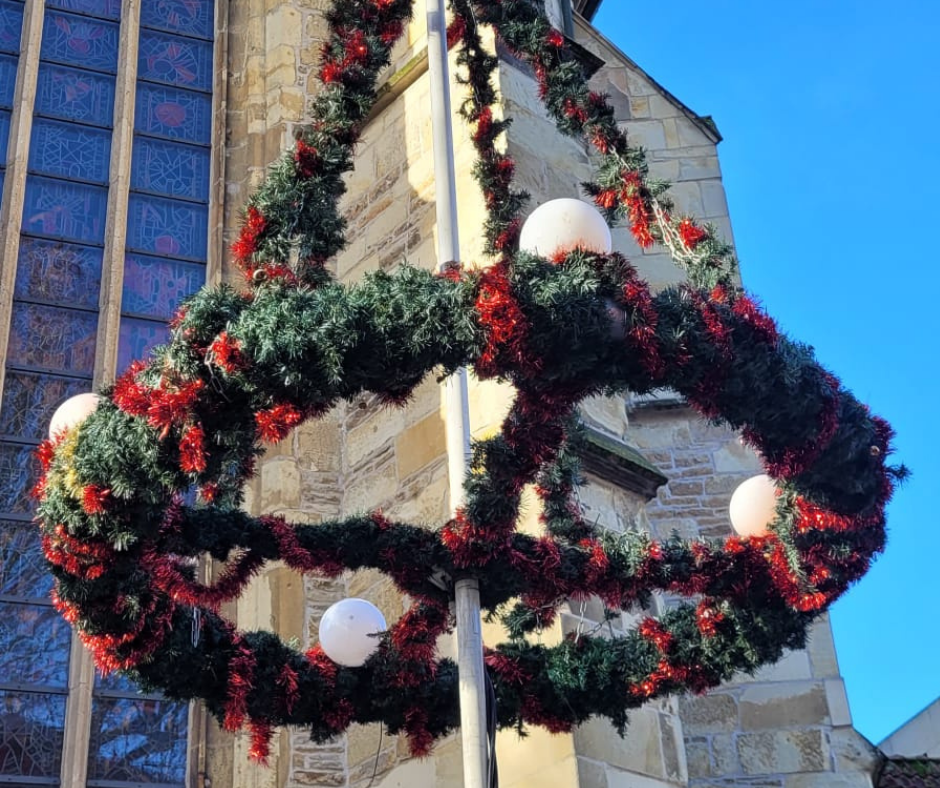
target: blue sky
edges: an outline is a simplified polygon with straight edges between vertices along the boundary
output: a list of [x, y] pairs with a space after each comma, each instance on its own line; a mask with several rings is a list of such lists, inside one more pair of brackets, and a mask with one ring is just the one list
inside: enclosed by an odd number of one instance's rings
[[606, 0], [594, 23], [645, 70], [696, 112], [712, 115], [724, 137], [720, 157], [744, 282], [790, 335], [815, 347], [819, 360], [897, 429], [897, 457], [911, 467], [915, 476], [897, 493], [889, 509], [889, 545], [870, 573], [834, 606], [832, 614], [839, 659], [856, 727], [875, 744], [940, 695], [940, 518], [935, 503], [940, 488], [937, 320], [940, 314], [938, 189], [940, 185], [940, 46], [940, 4], [929, 0], [895, 0], [887, 4], [864, 0], [800, 0], [771, 4], [737, 0], [690, 1], [647, 4]]

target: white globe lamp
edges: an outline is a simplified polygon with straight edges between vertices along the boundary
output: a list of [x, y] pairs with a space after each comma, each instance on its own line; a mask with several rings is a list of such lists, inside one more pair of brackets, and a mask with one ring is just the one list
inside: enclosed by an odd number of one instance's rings
[[333, 662], [348, 667], [360, 667], [373, 655], [380, 645], [380, 635], [387, 627], [384, 617], [379, 609], [368, 601], [357, 598], [348, 598], [340, 601], [329, 607], [321, 619], [319, 627], [319, 641], [324, 652]]
[[755, 537], [766, 536], [769, 532], [769, 525], [776, 519], [777, 489], [772, 479], [766, 473], [750, 478], [737, 487], [731, 499], [729, 512], [732, 526], [737, 534], [743, 537]]
[[74, 396], [61, 404], [54, 413], [51, 420], [49, 430], [50, 437], [55, 439], [82, 422], [97, 408], [101, 400], [98, 394], [88, 392]]
[[564, 253], [579, 248], [602, 254], [609, 254], [612, 249], [612, 239], [610, 229], [601, 213], [591, 205], [578, 199], [562, 198], [547, 202], [536, 208], [524, 223], [520, 236], [520, 250], [544, 257], [560, 252]]

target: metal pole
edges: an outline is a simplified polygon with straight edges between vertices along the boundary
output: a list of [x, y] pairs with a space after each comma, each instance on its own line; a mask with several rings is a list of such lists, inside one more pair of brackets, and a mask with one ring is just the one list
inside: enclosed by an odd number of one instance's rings
[[[428, 51], [435, 178], [439, 268], [460, 259], [458, 232], [452, 122], [446, 39], [446, 22], [443, 0], [427, 0]], [[461, 578], [455, 585], [460, 707], [464, 781], [465, 788], [487, 788], [488, 761], [485, 716], [485, 697], [483, 651], [480, 611], [479, 582], [477, 578]], [[463, 483], [466, 475], [470, 450], [469, 435], [469, 410], [466, 369], [461, 369], [447, 381], [445, 390], [446, 434], [451, 510], [453, 516], [463, 501]]]

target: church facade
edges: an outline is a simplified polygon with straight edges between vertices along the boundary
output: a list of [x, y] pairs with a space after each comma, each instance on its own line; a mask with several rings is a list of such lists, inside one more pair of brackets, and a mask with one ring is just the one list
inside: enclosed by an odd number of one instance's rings
[[[248, 740], [222, 732], [200, 709], [142, 694], [119, 678], [97, 676], [88, 656], [52, 607], [28, 498], [37, 470], [31, 457], [55, 408], [67, 397], [105, 384], [167, 336], [167, 322], [183, 299], [206, 283], [237, 279], [226, 257], [248, 195], [307, 116], [324, 24], [322, 0], [0, 0], [0, 256], [0, 747], [0, 786], [267, 788], [462, 785], [459, 737], [440, 742], [429, 759], [411, 760], [401, 742], [372, 726], [356, 726], [330, 745], [313, 745], [302, 731], [279, 731], [268, 768], [248, 762]], [[503, 788], [644, 788], [737, 786], [871, 788], [877, 755], [852, 726], [829, 624], [824, 618], [814, 629], [807, 649], [707, 695], [652, 703], [633, 714], [626, 739], [598, 720], [565, 735], [502, 733], [497, 743]], [[379, 507], [390, 516], [439, 527], [449, 513], [442, 389], [432, 378], [399, 410], [365, 397], [335, 409], [267, 451], [247, 492], [245, 508], [307, 523]], [[587, 516], [609, 529], [645, 528], [657, 536], [727, 535], [730, 492], [760, 465], [732, 432], [708, 425], [666, 391], [654, 397], [592, 399], [581, 408], [589, 437], [579, 498]], [[333, 265], [345, 283], [403, 261], [429, 268], [437, 264], [426, 36], [421, 3], [382, 80], [378, 102], [365, 128], [344, 205], [350, 243]], [[720, 135], [711, 120], [688, 109], [589, 23], [598, 4], [560, 2], [551, 9], [591, 70], [593, 88], [609, 95], [630, 138], [647, 150], [654, 175], [670, 180], [678, 207], [732, 234], [717, 152]], [[505, 141], [533, 208], [548, 199], [576, 196], [590, 170], [589, 154], [580, 143], [560, 136], [539, 105], [533, 74], [491, 40], [501, 57], [497, 80], [505, 113], [515, 119]], [[226, 612], [242, 629], [266, 628], [306, 646], [313, 645], [321, 613], [343, 596], [367, 596], [393, 621], [405, 610], [403, 599], [383, 576], [364, 572], [334, 580], [300, 576], [271, 564]], [[467, 130], [455, 120], [455, 151], [462, 260], [482, 266], [483, 201], [471, 177], [473, 150]], [[475, 438], [497, 430], [513, 391], [495, 383], [470, 380], [471, 426]], [[656, 288], [681, 277], [666, 253], [638, 248], [624, 229], [614, 229], [614, 243]], [[545, 642], [598, 629], [602, 616], [597, 606], [573, 601], [555, 626], [539, 634]], [[626, 613], [611, 631], [632, 625]], [[529, 527], [539, 528], [533, 501]]]

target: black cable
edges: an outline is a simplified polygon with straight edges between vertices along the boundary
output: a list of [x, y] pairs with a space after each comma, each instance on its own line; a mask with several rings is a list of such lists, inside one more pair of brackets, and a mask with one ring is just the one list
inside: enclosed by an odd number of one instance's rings
[[484, 673], [486, 692], [486, 703], [488, 746], [488, 763], [489, 767], [488, 788], [499, 788], [499, 780], [496, 753], [496, 735], [498, 719], [497, 715], [495, 689], [488, 671], [484, 666]]

